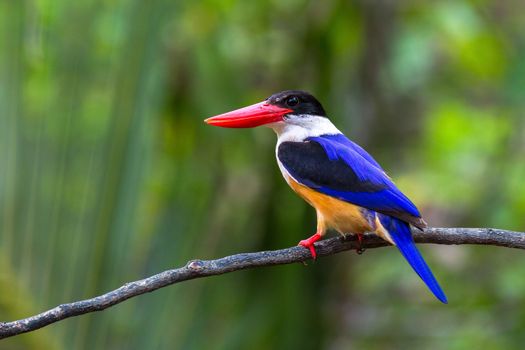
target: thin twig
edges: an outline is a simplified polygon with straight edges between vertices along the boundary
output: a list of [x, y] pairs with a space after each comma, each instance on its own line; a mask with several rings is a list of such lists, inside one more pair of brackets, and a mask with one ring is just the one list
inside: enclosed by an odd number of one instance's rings
[[[52, 309], [24, 319], [0, 323], [0, 339], [36, 330], [67, 318], [105, 309], [122, 302], [130, 298], [162, 288], [179, 282], [252, 268], [266, 266], [287, 264], [306, 261], [310, 259], [310, 251], [298, 246], [279, 250], [237, 254], [213, 260], [191, 260], [183, 267], [165, 271], [144, 279], [128, 283], [117, 289], [93, 298], [60, 305]], [[525, 249], [525, 233], [489, 228], [429, 228], [424, 231], [413, 230], [414, 239], [419, 243], [430, 243], [451, 245], [464, 244], [470, 244], [491, 245], [512, 248]], [[352, 235], [346, 239], [339, 237], [324, 240], [315, 244], [319, 257], [331, 255], [348, 250], [356, 249], [360, 247]], [[366, 249], [381, 247], [389, 244], [374, 235], [366, 235], [362, 242], [361, 247]]]

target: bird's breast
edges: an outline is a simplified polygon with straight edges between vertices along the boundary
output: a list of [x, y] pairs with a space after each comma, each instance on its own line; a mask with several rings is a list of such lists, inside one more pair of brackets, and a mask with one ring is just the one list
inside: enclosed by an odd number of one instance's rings
[[318, 225], [322, 228], [332, 228], [343, 234], [356, 233], [363, 233], [375, 230], [374, 224], [375, 220], [370, 220], [369, 211], [358, 206], [318, 192], [306, 186], [299, 183], [288, 174], [284, 174], [285, 178], [292, 189], [307, 202], [316, 209], [318, 216]]

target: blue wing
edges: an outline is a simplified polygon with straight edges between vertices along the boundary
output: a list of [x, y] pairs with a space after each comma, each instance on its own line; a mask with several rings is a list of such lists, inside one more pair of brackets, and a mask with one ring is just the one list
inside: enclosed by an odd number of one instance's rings
[[[313, 140], [318, 142], [322, 145], [326, 145], [325, 149], [328, 153], [328, 150], [335, 152], [331, 158], [337, 158], [335, 155], [337, 148], [333, 146], [339, 146], [343, 148], [347, 148], [357, 153], [371, 164], [376, 167], [382, 170], [382, 168], [373, 157], [360, 146], [349, 139], [345, 135], [341, 134], [336, 134], [332, 135], [325, 135], [317, 137], [312, 137], [308, 140]], [[330, 145], [333, 145], [331, 148]]]
[[376, 161], [363, 149], [341, 134], [337, 135], [326, 135], [308, 138], [306, 142], [282, 142], [278, 149], [278, 156], [280, 161], [293, 178], [297, 181], [320, 192], [374, 211], [396, 217], [419, 227], [426, 227], [417, 208], [395, 185]]

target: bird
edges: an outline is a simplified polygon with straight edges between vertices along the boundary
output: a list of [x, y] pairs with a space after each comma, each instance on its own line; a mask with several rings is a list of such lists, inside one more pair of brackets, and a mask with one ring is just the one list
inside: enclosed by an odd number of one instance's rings
[[272, 95], [261, 102], [212, 117], [205, 120], [206, 124], [228, 128], [250, 128], [260, 126], [266, 126], [274, 130], [277, 135], [277, 142], [275, 150], [278, 166], [285, 180], [294, 191], [315, 209], [317, 216], [317, 233], [297, 244], [309, 250], [314, 261], [317, 256], [314, 244], [325, 236], [327, 230], [332, 229], [345, 236], [349, 234], [357, 235], [360, 243], [363, 234], [374, 233], [396, 247], [437, 299], [445, 304], [449, 303], [446, 296], [415, 244], [411, 230], [411, 225], [422, 231], [427, 226], [418, 209], [407, 196], [402, 193], [380, 165], [368, 152], [345, 136], [330, 120], [321, 103], [310, 93], [299, 90], [286, 90]]

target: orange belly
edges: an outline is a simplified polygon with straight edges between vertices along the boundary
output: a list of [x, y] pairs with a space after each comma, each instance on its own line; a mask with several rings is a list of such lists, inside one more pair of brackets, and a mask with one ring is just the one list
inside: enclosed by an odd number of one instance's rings
[[374, 231], [367, 219], [364, 216], [361, 208], [357, 206], [318, 192], [298, 183], [292, 178], [288, 177], [287, 181], [294, 191], [300, 195], [305, 200], [316, 209], [317, 213], [318, 227], [318, 231], [322, 236], [329, 227], [336, 230], [342, 234], [359, 234]]

